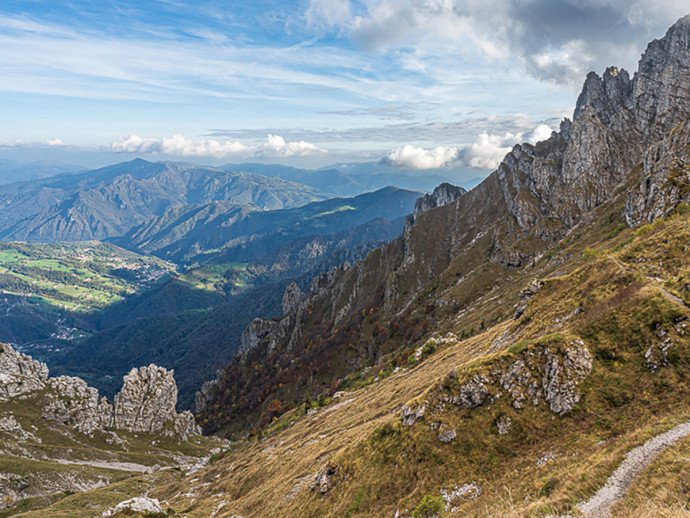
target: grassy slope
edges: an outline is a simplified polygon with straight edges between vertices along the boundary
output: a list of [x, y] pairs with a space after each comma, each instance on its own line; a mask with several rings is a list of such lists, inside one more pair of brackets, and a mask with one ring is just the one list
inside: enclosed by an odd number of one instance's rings
[[[147, 484], [153, 486], [171, 482], [181, 476], [181, 471], [174, 469], [147, 474], [134, 471], [119, 463], [135, 464], [144, 468], [153, 466], [176, 467], [183, 458], [190, 460], [207, 455], [218, 443], [213, 439], [193, 436], [189, 441], [178, 444], [177, 440], [160, 435], [136, 434], [118, 431], [117, 436], [124, 442], [115, 444], [110, 433], [96, 432], [91, 436], [79, 433], [68, 427], [41, 419], [40, 401], [42, 394], [33, 397], [0, 404], [0, 415], [4, 417], [12, 415], [29, 435], [21, 437], [14, 433], [0, 432], [0, 471], [3, 475], [0, 486], [7, 482], [16, 487], [23, 483], [29, 485], [20, 492], [22, 499], [10, 508], [0, 511], [0, 517], [17, 515], [26, 516], [93, 516], [123, 500], [140, 495]], [[79, 489], [106, 484], [110, 486], [96, 490], [95, 496], [71, 495]], [[76, 463], [106, 463], [98, 466]], [[55, 512], [43, 510], [52, 504]]]
[[[500, 291], [490, 288], [456, 319], [444, 320], [440, 330], [459, 332], [472, 326], [476, 329], [501, 307], [511, 308], [518, 292], [533, 276], [548, 280], [519, 321], [498, 317], [494, 325], [479, 334], [441, 348], [420, 365], [399, 371], [339, 399], [313, 415], [300, 417], [301, 408], [282, 416], [268, 439], [236, 442], [226, 456], [201, 474], [196, 482], [186, 480], [156, 493], [189, 516], [206, 516], [225, 501], [220, 517], [239, 513], [245, 516], [352, 516], [393, 515], [397, 509], [412, 511], [425, 495], [439, 496], [439, 490], [474, 481], [484, 489], [481, 498], [460, 503], [459, 515], [490, 515], [537, 516], [566, 511], [595, 492], [620, 461], [625, 452], [690, 417], [690, 404], [685, 396], [690, 385], [686, 372], [690, 362], [690, 338], [677, 334], [673, 325], [688, 314], [688, 292], [690, 219], [687, 214], [640, 229], [624, 229], [613, 215], [621, 213], [615, 203], [601, 208], [598, 220], [576, 232], [558, 249], [522, 271], [513, 271]], [[504, 364], [517, 349], [534, 347], [531, 341], [556, 332], [582, 337], [594, 357], [593, 373], [579, 386], [582, 398], [572, 413], [560, 418], [543, 405], [514, 410], [505, 398], [494, 405], [472, 410], [447, 409], [436, 417], [456, 428], [458, 436], [451, 444], [441, 443], [425, 421], [408, 428], [400, 426], [399, 409], [403, 403], [422, 396], [452, 369], [459, 370], [477, 358], [482, 363]], [[656, 461], [645, 476], [656, 476], [646, 487], [663, 485], [669, 488], [650, 503], [634, 487], [618, 515], [650, 505], [672, 508], [688, 504], [678, 469], [666, 469]], [[340, 481], [325, 497], [308, 488], [293, 490], [302, 478], [313, 475], [327, 463], [340, 466]], [[644, 354], [650, 345], [659, 343], [661, 328], [677, 342], [669, 355], [670, 366], [652, 374], [645, 366]], [[505, 413], [514, 420], [510, 434], [499, 437], [494, 422]], [[439, 292], [438, 301], [460, 295], [461, 285], [450, 285]], [[557, 457], [540, 468], [535, 461], [551, 451]], [[190, 488], [196, 493], [194, 501], [184, 495]], [[497, 340], [508, 335], [512, 340]]]

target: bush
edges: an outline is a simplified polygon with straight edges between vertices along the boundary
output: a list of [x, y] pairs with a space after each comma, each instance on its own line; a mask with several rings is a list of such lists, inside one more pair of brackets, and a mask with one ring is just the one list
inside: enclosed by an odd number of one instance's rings
[[443, 499], [439, 496], [425, 495], [412, 513], [413, 518], [433, 518], [440, 517], [445, 515], [445, 507]]
[[588, 247], [584, 250], [583, 255], [583, 260], [588, 261], [592, 259], [596, 259], [599, 255], [597, 251], [591, 248]]

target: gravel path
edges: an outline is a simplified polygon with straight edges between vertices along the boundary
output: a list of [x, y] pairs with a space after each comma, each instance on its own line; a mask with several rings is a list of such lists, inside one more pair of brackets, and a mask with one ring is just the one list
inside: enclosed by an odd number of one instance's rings
[[594, 518], [602, 518], [610, 516], [610, 510], [615, 503], [624, 496], [628, 488], [637, 478], [651, 461], [668, 447], [690, 434], [690, 421], [679, 425], [674, 428], [647, 441], [643, 445], [636, 448], [627, 453], [624, 460], [609, 478], [604, 486], [588, 501], [578, 505], [578, 509], [587, 517]]

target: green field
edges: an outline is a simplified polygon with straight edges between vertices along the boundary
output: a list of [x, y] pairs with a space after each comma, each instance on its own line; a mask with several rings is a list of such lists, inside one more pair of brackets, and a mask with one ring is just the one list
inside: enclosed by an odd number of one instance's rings
[[112, 245], [96, 242], [70, 244], [60, 243], [51, 244], [35, 243], [0, 243], [0, 293], [24, 297], [30, 302], [41, 305], [45, 311], [63, 310], [85, 312], [104, 308], [121, 300], [126, 296], [149, 288], [174, 274], [174, 265], [156, 258], [141, 256]]
[[210, 291], [230, 291], [232, 292], [252, 287], [254, 283], [256, 275], [249, 271], [248, 267], [249, 263], [237, 262], [229, 262], [231, 263], [212, 264], [199, 266], [188, 271], [179, 277], [180, 281], [196, 289], [200, 289]]

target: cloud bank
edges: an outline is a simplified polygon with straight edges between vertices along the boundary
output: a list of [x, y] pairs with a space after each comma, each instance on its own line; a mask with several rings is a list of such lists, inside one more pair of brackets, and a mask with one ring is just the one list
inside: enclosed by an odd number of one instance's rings
[[422, 170], [449, 167], [464, 167], [476, 169], [491, 170], [496, 169], [502, 160], [515, 144], [526, 142], [533, 144], [548, 139], [551, 135], [552, 129], [545, 124], [541, 124], [528, 133], [515, 133], [507, 132], [502, 135], [495, 135], [484, 132], [480, 134], [472, 144], [464, 147], [440, 147], [429, 149], [408, 145], [392, 150], [382, 159], [382, 163], [401, 168]]
[[249, 158], [275, 158], [304, 157], [324, 154], [328, 152], [306, 141], [286, 142], [282, 136], [269, 134], [265, 142], [258, 146], [245, 145], [239, 142], [220, 141], [213, 139], [196, 140], [177, 134], [163, 139], [146, 138], [135, 135], [124, 137], [119, 137], [111, 143], [111, 150], [117, 153], [148, 154], [181, 157], [202, 157], [220, 159], [232, 157]]
[[493, 0], [361, 0], [357, 3], [339, 0], [337, 10], [323, 8], [324, 0], [312, 0], [308, 11], [311, 24], [320, 15], [321, 24], [334, 26], [357, 45], [371, 51], [413, 48], [414, 54], [424, 60], [439, 53], [439, 49], [448, 54], [476, 60], [477, 52], [490, 60], [504, 62], [516, 58], [528, 72], [537, 78], [563, 84], [579, 84], [590, 69], [603, 70], [607, 65], [615, 64], [632, 67], [645, 43], [663, 31], [678, 18], [687, 13], [688, 7], [686, 0], [533, 0], [516, 1]]
[[0, 140], [0, 148], [43, 148], [62, 147], [67, 145], [59, 138], [49, 138], [39, 141], [26, 141], [21, 139], [17, 139], [10, 141]]

